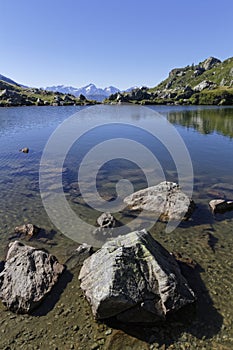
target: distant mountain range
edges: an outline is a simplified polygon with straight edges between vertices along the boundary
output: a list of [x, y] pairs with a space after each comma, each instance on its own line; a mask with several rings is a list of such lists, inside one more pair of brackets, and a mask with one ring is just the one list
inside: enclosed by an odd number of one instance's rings
[[0, 107], [23, 106], [31, 106], [35, 105], [40, 106], [58, 106], [89, 105], [96, 104], [100, 102], [94, 101], [89, 101], [85, 96], [81, 95], [77, 97], [70, 94], [64, 94], [60, 92], [55, 92], [37, 88], [31, 88], [17, 83], [11, 79], [3, 75], [0, 75]]
[[[106, 98], [113, 94], [120, 92], [122, 91], [116, 87], [110, 86], [102, 89], [95, 86], [95, 85], [91, 83], [81, 88], [79, 88], [68, 86], [61, 85], [55, 86], [50, 86], [45, 88], [45, 90], [55, 92], [60, 92], [66, 94], [71, 94], [77, 97], [81, 95], [84, 95], [87, 99], [91, 100], [102, 101]], [[130, 91], [135, 88], [133, 87], [123, 91]]]
[[[39, 90], [50, 91], [54, 93], [70, 94], [76, 97], [78, 97], [81, 95], [85, 96], [88, 100], [94, 100], [100, 102], [107, 98], [111, 95], [122, 92], [129, 92], [136, 88], [137, 87], [133, 87], [126, 89], [128, 90], [121, 90], [113, 86], [111, 86], [104, 88], [100, 88], [96, 87], [96, 85], [92, 83], [80, 88], [69, 86], [61, 85], [53, 86], [49, 86], [44, 88], [40, 88]], [[3, 81], [9, 84], [15, 85], [19, 87], [28, 88], [27, 86], [20, 84], [9, 78], [5, 76], [0, 74], [0, 81]]]

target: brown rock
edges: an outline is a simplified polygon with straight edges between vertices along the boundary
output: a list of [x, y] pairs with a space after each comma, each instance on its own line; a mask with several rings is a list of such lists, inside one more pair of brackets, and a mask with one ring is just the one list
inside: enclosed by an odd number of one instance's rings
[[22, 235], [28, 236], [31, 237], [35, 236], [39, 231], [40, 229], [36, 226], [32, 224], [28, 223], [30, 224], [26, 224], [19, 226], [15, 227], [15, 233]]

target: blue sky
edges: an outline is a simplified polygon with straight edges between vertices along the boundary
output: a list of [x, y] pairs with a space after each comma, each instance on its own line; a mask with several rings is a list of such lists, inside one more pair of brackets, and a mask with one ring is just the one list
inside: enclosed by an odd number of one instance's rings
[[1, 49], [0, 58], [0, 73], [26, 85], [40, 87], [62, 84], [80, 87], [92, 82], [101, 87], [113, 85], [123, 89], [133, 86], [154, 86], [167, 76], [169, 71], [175, 67], [180, 67], [199, 62], [210, 56], [214, 56], [223, 60], [233, 55], [233, 28], [232, 24], [233, 0], [185, 0], [88, 0], [0, 0], [0, 21], [1, 25], [0, 36]]

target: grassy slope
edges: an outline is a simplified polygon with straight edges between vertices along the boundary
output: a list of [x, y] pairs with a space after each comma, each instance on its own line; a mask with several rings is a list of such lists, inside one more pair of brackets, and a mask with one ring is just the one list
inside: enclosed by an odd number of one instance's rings
[[[191, 66], [185, 68], [184, 75], [180, 77], [176, 76], [172, 82], [171, 89], [184, 87], [187, 85], [191, 86], [192, 88], [197, 85], [204, 80], [211, 81], [219, 86], [224, 78], [224, 86], [229, 87], [231, 82], [233, 79], [233, 71], [230, 75], [231, 70], [233, 67], [233, 58], [229, 58], [221, 63], [221, 64], [209, 70], [194, 78], [193, 77], [194, 70], [198, 67], [197, 65], [193, 67]], [[155, 87], [149, 90], [151, 91], [155, 91], [159, 89], [165, 89], [167, 83], [171, 81], [169, 77]]]
[[[108, 103], [128, 102], [136, 104], [190, 104], [213, 105], [233, 105], [233, 57], [217, 64], [211, 69], [205, 71], [201, 71], [203, 63], [207, 61], [206, 60], [196, 65], [189, 66], [172, 70], [167, 79], [166, 79], [153, 88], [147, 89], [143, 88], [135, 90], [139, 90], [141, 97], [136, 97], [132, 92], [126, 93], [121, 93], [120, 99], [117, 93], [111, 96], [103, 102]], [[205, 80], [213, 83], [213, 86], [200, 92], [194, 92], [192, 89]], [[191, 89], [191, 93], [185, 89], [188, 85]], [[195, 71], [201, 72], [198, 76]], [[144, 89], [146, 93], [142, 93]]]

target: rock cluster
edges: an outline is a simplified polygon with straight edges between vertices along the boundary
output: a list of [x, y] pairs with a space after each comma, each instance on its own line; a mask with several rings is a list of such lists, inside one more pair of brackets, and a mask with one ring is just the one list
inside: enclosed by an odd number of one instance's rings
[[33, 105], [42, 106], [54, 105], [52, 106], [73, 105], [79, 105], [94, 104], [97, 102], [93, 101], [87, 100], [85, 96], [80, 95], [80, 97], [76, 97], [71, 94], [65, 94], [57, 92], [47, 91], [43, 89], [22, 87], [15, 83], [15, 84], [0, 80], [0, 106], [29, 106]]

